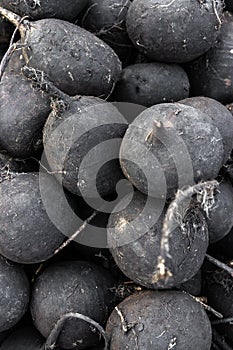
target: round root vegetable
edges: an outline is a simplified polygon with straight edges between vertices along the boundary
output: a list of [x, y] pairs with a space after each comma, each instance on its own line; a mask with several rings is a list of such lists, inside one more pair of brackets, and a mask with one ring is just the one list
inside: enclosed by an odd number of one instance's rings
[[119, 162], [119, 150], [121, 142], [128, 124], [115, 106], [100, 99], [93, 97], [77, 96], [72, 98], [58, 90], [48, 81], [44, 77], [43, 73], [30, 68], [25, 67], [24, 73], [38, 85], [49, 94], [55, 95], [58, 101], [53, 104], [53, 109], [46, 122], [43, 133], [43, 141], [46, 157], [52, 169], [67, 190], [73, 193], [93, 198], [107, 195], [115, 191], [115, 188], [118, 181], [123, 178]]
[[20, 328], [16, 330], [8, 337], [5, 340], [0, 347], [1, 350], [43, 350], [44, 339], [36, 329], [32, 327], [23, 327], [25, 328]]
[[[226, 272], [212, 267], [206, 271], [205, 286], [205, 291], [209, 305], [222, 314], [224, 318], [218, 322], [216, 322], [216, 328], [219, 332], [225, 336], [231, 341], [233, 341], [233, 326], [231, 322], [227, 322], [227, 318], [233, 318], [233, 306], [232, 302], [233, 296], [233, 280], [231, 276]], [[226, 319], [226, 322], [223, 320]]]
[[86, 11], [81, 22], [82, 26], [89, 31], [93, 32], [95, 35], [99, 37], [109, 45], [116, 52], [123, 63], [126, 64], [131, 60], [135, 50], [133, 45], [128, 36], [125, 26], [125, 21], [130, 2], [129, 0], [88, 0], [87, 5]]
[[225, 104], [232, 102], [233, 90], [233, 49], [233, 20], [223, 23], [220, 34], [213, 48], [208, 51], [205, 55], [199, 58], [188, 65], [187, 70], [190, 81], [191, 88], [190, 92], [191, 96], [197, 96], [201, 95], [213, 98]]
[[166, 266], [172, 274], [168, 279], [157, 279], [157, 262], [161, 252], [161, 242], [163, 221], [165, 212], [159, 218], [160, 204], [157, 200], [149, 199], [139, 192], [135, 192], [133, 199], [127, 207], [129, 199], [127, 195], [118, 205], [122, 208], [126, 208], [116, 213], [111, 214], [109, 219], [107, 232], [108, 238], [108, 245], [115, 261], [118, 266], [124, 274], [136, 283], [149, 288], [169, 288], [178, 286], [193, 277], [199, 270], [203, 262], [208, 246], [208, 233], [206, 221], [203, 215], [197, 207], [191, 206], [183, 218], [181, 211], [179, 222], [172, 232], [169, 241], [169, 256], [167, 257]]
[[178, 102], [180, 103], [194, 107], [199, 109], [206, 114], [212, 119], [214, 124], [218, 129], [222, 137], [223, 144], [224, 148], [224, 161], [226, 162], [229, 158], [231, 154], [233, 147], [233, 137], [232, 139], [233, 131], [233, 117], [231, 113], [227, 109], [227, 108], [217, 101], [213, 99], [206, 97], [191, 97], [193, 98], [188, 98]]
[[0, 6], [0, 14], [4, 16], [18, 26], [21, 37], [21, 43], [26, 45], [22, 50], [26, 62], [30, 62], [30, 66], [43, 70], [52, 82], [63, 91], [71, 95], [75, 95], [79, 94], [84, 95], [107, 96], [111, 91], [114, 84], [118, 77], [121, 70], [121, 62], [113, 50], [105, 43], [91, 33], [71, 23], [57, 19], [44, 19], [33, 22], [23, 21], [20, 17], [5, 9]]
[[129, 9], [126, 22], [128, 34], [134, 45], [143, 53], [153, 60], [165, 62], [173, 62], [177, 63], [190, 61], [208, 51], [214, 44], [219, 32], [220, 22], [220, 18], [222, 14], [223, 1], [217, 1], [209, 0], [203, 1], [177, 0], [134, 0]]
[[131, 296], [126, 299], [115, 308], [108, 320], [106, 331], [110, 338], [110, 350], [126, 349], [131, 350], [139, 349], [148, 350], [154, 349], [159, 350], [169, 349], [190, 350], [202, 349], [203, 350], [210, 350], [212, 334], [210, 322], [206, 313], [202, 306], [190, 296], [184, 292], [166, 291], [147, 291], [142, 293], [136, 294]]
[[7, 69], [3, 75], [0, 85], [0, 143], [9, 153], [17, 157], [29, 157], [35, 154], [42, 146], [42, 130], [45, 122], [50, 112], [50, 99], [46, 94], [42, 94], [38, 89], [32, 87], [31, 82], [21, 73], [21, 69], [25, 64], [24, 59], [20, 59], [20, 54], [16, 52], [11, 58], [8, 64]]
[[26, 276], [23, 270], [20, 266], [16, 266], [11, 263], [7, 261], [0, 255], [0, 307], [1, 311], [0, 316], [0, 332], [7, 330], [14, 326], [22, 317], [26, 311], [29, 301], [29, 284]]
[[209, 231], [210, 243], [213, 243], [220, 240], [228, 234], [233, 226], [233, 215], [232, 217], [233, 209], [233, 189], [232, 185], [229, 181], [225, 180], [220, 183], [218, 192], [214, 195], [214, 203], [213, 207], [209, 210], [207, 218], [208, 230]]
[[[109, 104], [104, 104], [104, 101], [98, 100], [91, 97], [81, 97], [81, 98], [70, 100], [69, 108], [59, 113], [54, 109], [49, 116], [44, 127], [43, 138], [45, 153], [52, 170], [63, 173], [58, 177], [62, 179], [63, 186], [73, 193], [89, 197], [105, 196], [115, 191], [116, 185], [119, 180], [123, 178], [118, 158], [121, 140], [124, 135], [127, 125], [115, 107]], [[70, 130], [75, 130], [72, 136]]]
[[[111, 310], [114, 296], [110, 289], [114, 286], [114, 282], [110, 274], [105, 270], [89, 262], [76, 261], [68, 262], [67, 261], [58, 263], [47, 268], [39, 277], [35, 283], [32, 295], [31, 307], [31, 311], [34, 323], [36, 327], [44, 337], [48, 337], [58, 320], [64, 315], [68, 313], [79, 313], [91, 318], [103, 326]], [[75, 319], [70, 317], [64, 324], [59, 336], [58, 343], [63, 349], [70, 349], [75, 346], [79, 349], [84, 349], [98, 344], [99, 334], [92, 331], [89, 324], [81, 320]]]
[[[131, 124], [127, 130], [122, 142], [120, 152], [120, 161], [122, 169], [125, 175], [133, 184], [136, 188], [142, 192], [159, 198], [164, 197], [172, 197], [178, 188], [193, 184], [193, 180], [198, 181], [216, 178], [223, 163], [223, 145], [221, 135], [209, 116], [193, 107], [177, 103], [166, 103], [157, 105], [150, 108], [141, 113]], [[166, 179], [166, 187], [164, 182]]]
[[139, 104], [145, 106], [151, 106], [159, 103], [179, 101], [182, 98], [189, 97], [189, 82], [186, 72], [179, 66], [174, 64], [154, 63], [145, 63], [143, 64], [137, 64], [126, 67], [122, 72], [119, 80], [116, 85], [112, 98], [119, 102], [124, 101]]
[[[13, 261], [21, 263], [36, 263], [46, 260], [52, 256], [55, 249], [59, 247], [64, 240], [64, 236], [60, 232], [51, 222], [46, 212], [42, 202], [39, 183], [39, 175], [34, 173], [22, 174], [16, 174], [11, 179], [7, 179], [0, 184], [0, 253], [7, 258]], [[43, 174], [42, 178], [46, 180], [50, 179], [49, 175]]]
[[72, 20], [76, 17], [86, 4], [88, 0], [26, 0], [18, 0], [16, 1], [0, 0], [0, 6], [12, 11], [22, 16], [28, 16], [33, 19], [50, 18], [50, 17], [63, 19], [66, 20]]

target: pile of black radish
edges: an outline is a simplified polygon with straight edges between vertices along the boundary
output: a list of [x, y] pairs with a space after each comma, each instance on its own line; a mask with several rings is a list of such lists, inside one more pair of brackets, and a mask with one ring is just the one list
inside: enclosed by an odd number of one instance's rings
[[10, 1], [0, 0], [0, 350], [233, 350], [233, 37], [233, 0], [20, 0]]

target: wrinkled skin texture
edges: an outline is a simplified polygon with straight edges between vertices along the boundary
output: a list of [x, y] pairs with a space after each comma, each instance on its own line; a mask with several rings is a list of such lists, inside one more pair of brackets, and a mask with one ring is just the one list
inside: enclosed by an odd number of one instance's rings
[[25, 61], [22, 57], [20, 60], [20, 53], [16, 52], [11, 59], [4, 74], [0, 83], [0, 142], [4, 149], [14, 156], [22, 158], [32, 156], [42, 148], [42, 130], [45, 122], [50, 112], [50, 97], [33, 87], [31, 82], [21, 74], [21, 68], [25, 65]]
[[33, 19], [51, 18], [50, 17], [63, 19], [68, 21], [74, 19], [79, 13], [87, 3], [87, 0], [20, 0], [16, 1], [0, 0], [0, 6], [1, 6], [18, 14], [23, 17], [24, 16], [28, 16]]
[[[0, 253], [7, 258], [18, 263], [37, 263], [49, 259], [53, 254], [55, 249], [59, 247], [65, 238], [50, 220], [46, 212], [42, 201], [39, 184], [39, 175], [35, 173], [21, 173], [8, 180], [3, 181], [0, 185]], [[45, 179], [49, 179], [49, 175], [45, 174], [41, 176]]]
[[222, 137], [223, 144], [224, 148], [224, 163], [228, 160], [231, 154], [233, 147], [233, 137], [232, 139], [233, 131], [233, 117], [231, 113], [227, 109], [227, 108], [217, 101], [213, 99], [206, 97], [192, 97], [178, 102], [180, 103], [188, 105], [199, 109], [206, 114], [212, 119], [214, 124], [218, 129]]
[[[154, 106], [141, 113], [130, 125], [127, 130], [122, 142], [120, 152], [120, 160], [121, 166], [125, 175], [133, 184], [137, 189], [146, 194], [160, 198], [173, 196], [177, 189], [181, 186], [192, 185], [193, 181], [211, 180], [217, 176], [223, 164], [223, 145], [221, 135], [209, 116], [193, 107], [188, 106], [178, 103], [167, 103]], [[166, 188], [163, 189], [163, 179], [162, 174], [164, 174], [166, 181]], [[178, 182], [178, 174], [180, 178], [184, 183]]]
[[127, 332], [123, 332], [120, 315], [114, 310], [108, 320], [107, 327], [107, 333], [110, 337], [110, 350], [135, 350], [135, 343], [138, 343], [138, 349], [149, 350], [154, 349], [159, 350], [172, 349], [171, 345], [178, 344], [174, 348], [181, 350], [194, 350], [199, 349], [206, 350], [210, 350], [211, 344], [211, 325], [207, 315], [203, 307], [187, 294], [183, 292], [167, 291], [162, 292], [149, 291], [137, 294], [129, 297], [119, 304], [118, 308], [126, 322], [127, 325], [132, 325]]
[[122, 72], [119, 80], [116, 85], [112, 98], [112, 99], [120, 102], [124, 101], [138, 104], [149, 107], [156, 104], [166, 102], [174, 102], [189, 96], [189, 81], [187, 75], [183, 69], [177, 65], [158, 63], [146, 63], [144, 64], [137, 64], [126, 67]]
[[191, 90], [190, 92], [191, 96], [196, 96], [203, 95], [217, 100], [225, 104], [232, 102], [233, 90], [233, 73], [232, 75], [233, 67], [233, 20], [223, 23], [220, 34], [213, 48], [209, 50], [206, 54], [188, 65], [187, 70], [191, 86]]
[[[57, 321], [65, 314], [69, 312], [75, 312], [80, 313], [93, 319], [103, 326], [106, 321], [108, 316], [111, 311], [114, 295], [110, 290], [114, 285], [114, 281], [108, 272], [92, 263], [79, 261], [65, 262], [60, 262], [47, 268], [39, 277], [35, 283], [32, 295], [31, 307], [31, 311], [34, 323], [43, 336], [47, 338]], [[98, 344], [99, 340], [98, 332], [96, 333], [92, 332], [88, 323], [77, 319], [68, 319], [65, 324], [57, 343], [64, 349], [71, 349], [73, 344], [77, 344], [76, 349], [84, 349]]]
[[[156, 200], [149, 204], [150, 206], [146, 213], [140, 218], [139, 216], [144, 208], [147, 198], [139, 192], [135, 192], [133, 199], [127, 207], [126, 205], [128, 200], [127, 196], [118, 204], [126, 208], [118, 213], [111, 214], [108, 224], [108, 243], [110, 250], [117, 265], [125, 275], [136, 283], [146, 287], [155, 289], [160, 288], [164, 289], [169, 288], [176, 287], [190, 279], [196, 274], [201, 267], [203, 261], [208, 247], [208, 232], [205, 218], [201, 212], [196, 208], [190, 209], [182, 221], [182, 226], [175, 227], [170, 236], [169, 241], [170, 254], [171, 258], [167, 258], [166, 265], [168, 269], [172, 272], [173, 276], [166, 280], [155, 281], [156, 266], [160, 252], [160, 245], [162, 233], [162, 227], [165, 213], [163, 212], [154, 225], [144, 234], [144, 228], [150, 227], [150, 217], [154, 215], [159, 208]], [[137, 217], [139, 222], [133, 222]]]
[[0, 308], [1, 312], [0, 317], [0, 332], [2, 332], [9, 329], [19, 322], [22, 317], [26, 311], [29, 301], [29, 283], [27, 279], [26, 275], [21, 267], [15, 265], [10, 262], [6, 261], [3, 257], [0, 257]]
[[[200, 1], [180, 0], [176, 1], [166, 0], [134, 0], [129, 9], [126, 22], [128, 34], [137, 49], [155, 61], [170, 62], [187, 62], [192, 60], [208, 51], [215, 41], [219, 33], [218, 27], [219, 23], [213, 8], [213, 0], [208, 0], [201, 3]], [[219, 1], [216, 10], [221, 18], [223, 1]]]
[[24, 51], [25, 56], [30, 62], [31, 67], [44, 71], [49, 80], [53, 82], [59, 89], [68, 94], [74, 96], [79, 94], [82, 95], [107, 96], [111, 91], [113, 85], [118, 78], [121, 68], [121, 63], [118, 57], [115, 53], [108, 45], [88, 31], [73, 24], [57, 19], [45, 19], [30, 23], [30, 28], [26, 32], [28, 46]]

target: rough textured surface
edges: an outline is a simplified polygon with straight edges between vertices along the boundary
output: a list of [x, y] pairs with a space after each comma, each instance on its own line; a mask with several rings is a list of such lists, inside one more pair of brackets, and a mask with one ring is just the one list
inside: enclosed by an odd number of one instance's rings
[[[207, 52], [214, 43], [219, 33], [218, 29], [219, 23], [218, 19], [213, 8], [214, 4], [212, 0], [207, 0], [203, 2], [197, 1], [180, 0], [176, 1], [166, 0], [134, 0], [129, 9], [126, 22], [128, 34], [136, 47], [143, 53], [155, 61], [172, 62], [187, 62]], [[223, 4], [222, 0], [215, 4], [218, 15], [221, 16]]]
[[193, 97], [180, 101], [179, 103], [185, 104], [199, 109], [206, 114], [213, 120], [214, 124], [218, 129], [222, 137], [223, 144], [224, 148], [224, 163], [228, 160], [231, 154], [233, 147], [233, 137], [232, 139], [233, 131], [233, 117], [231, 113], [227, 109], [227, 108], [217, 101], [213, 99], [206, 97]]
[[[54, 251], [63, 241], [65, 237], [60, 232], [51, 222], [46, 212], [42, 202], [39, 185], [39, 175], [34, 173], [23, 174], [22, 172], [11, 179], [3, 181], [0, 185], [0, 253], [7, 258], [13, 261], [21, 263], [34, 263], [46, 260], [52, 256]], [[46, 178], [50, 175], [42, 175]]]
[[[118, 159], [121, 139], [124, 135], [127, 125], [122, 116], [114, 106], [106, 103], [102, 100], [91, 97], [80, 97], [82, 98], [70, 100], [68, 109], [58, 114], [55, 110], [51, 113], [45, 125], [43, 139], [46, 155], [52, 169], [56, 171], [62, 171], [62, 183], [70, 192], [78, 194], [82, 191], [83, 195], [88, 195], [88, 197], [97, 197], [93, 190], [97, 189], [100, 195], [106, 195], [113, 192], [118, 181], [123, 177]], [[81, 163], [88, 157], [88, 164], [81, 168]], [[88, 156], [88, 152], [94, 149], [93, 154]], [[93, 177], [97, 169], [97, 178]], [[110, 143], [105, 145], [105, 141]], [[110, 158], [111, 162], [107, 162]], [[73, 134], [70, 133], [73, 129]]]
[[35, 328], [31, 327], [24, 327], [16, 330], [6, 339], [0, 347], [0, 350], [43, 350], [43, 345], [45, 341], [45, 340]]
[[[32, 296], [31, 307], [31, 311], [34, 323], [43, 336], [48, 337], [55, 324], [61, 316], [69, 312], [78, 312], [95, 320], [103, 326], [106, 321], [112, 306], [114, 295], [110, 290], [114, 285], [114, 281], [107, 271], [91, 263], [79, 261], [67, 262], [60, 262], [47, 268], [40, 276], [35, 283]], [[99, 334], [92, 331], [89, 324], [83, 321], [75, 319], [71, 319], [66, 322], [61, 332], [58, 343], [62, 348], [67, 349], [73, 348], [73, 344], [76, 344], [75, 349], [84, 349], [98, 344]]]
[[229, 233], [233, 225], [233, 189], [232, 185], [229, 181], [225, 180], [220, 183], [219, 190], [215, 195], [213, 208], [211, 208], [209, 212], [209, 217], [207, 218], [208, 230], [209, 230], [210, 244], [220, 240]]
[[191, 350], [201, 349], [204, 350], [209, 350], [211, 346], [211, 327], [210, 322], [203, 307], [186, 293], [170, 291], [158, 292], [153, 291], [149, 291], [130, 296], [118, 305], [118, 311], [122, 314], [129, 331], [124, 332], [122, 322], [120, 317], [115, 309], [109, 319], [107, 325], [107, 332], [110, 337], [110, 350], [122, 350], [120, 349], [130, 350], [137, 349], [136, 344], [138, 345], [138, 349], [149, 350], [153, 349], [160, 350], [168, 349]]
[[174, 64], [152, 63], [147, 63], [143, 64], [137, 64], [126, 67], [122, 72], [119, 80], [116, 85], [112, 98], [119, 102], [123, 101], [127, 102], [136, 103], [145, 106], [151, 106], [159, 103], [179, 101], [181, 99], [189, 96], [189, 82], [186, 72], [179, 66]]
[[27, 33], [27, 41], [29, 49], [25, 50], [30, 61], [30, 66], [43, 71], [54, 84], [63, 91], [71, 95], [82, 95], [107, 96], [111, 91], [113, 85], [118, 78], [121, 68], [121, 63], [118, 57], [115, 53], [108, 45], [88, 31], [73, 24], [57, 19], [45, 19], [30, 23], [30, 28]]
[[16, 52], [11, 59], [8, 65], [7, 70], [4, 74], [0, 83], [0, 143], [9, 153], [17, 157], [28, 157], [34, 155], [42, 146], [42, 132], [43, 126], [50, 112], [50, 99], [46, 94], [42, 94], [38, 89], [32, 87], [31, 82], [22, 75], [21, 68], [25, 65], [25, 61], [22, 57], [20, 60], [20, 53]]
[[26, 275], [21, 267], [17, 266], [0, 256], [0, 311], [1, 309], [0, 318], [0, 332], [7, 330], [15, 325], [21, 319], [25, 312], [27, 308], [29, 301], [29, 284]]
[[[195, 182], [216, 178], [223, 163], [223, 157], [224, 153], [221, 135], [209, 116], [192, 107], [177, 103], [172, 104], [167, 103], [157, 105], [150, 108], [143, 112], [132, 122], [127, 130], [122, 142], [120, 152], [120, 160], [123, 171], [125, 175], [134, 185], [140, 191], [147, 194], [149, 187], [149, 194], [155, 196], [166, 196], [171, 197], [180, 185], [177, 178], [179, 173], [179, 180], [183, 181], [182, 187], [186, 185], [192, 185], [192, 167]], [[166, 189], [163, 191], [163, 174], [166, 179]]]
[[[189, 209], [181, 222], [170, 235], [169, 244], [170, 249], [169, 253], [172, 258], [167, 258], [166, 265], [173, 274], [167, 281], [163, 280], [156, 282], [154, 279], [157, 264], [160, 253], [160, 246], [164, 213], [155, 222], [153, 227], [150, 226], [151, 218], [159, 208], [156, 200], [151, 202], [144, 215], [142, 211], [146, 205], [147, 198], [139, 192], [135, 192], [133, 200], [126, 206], [129, 199], [127, 196], [118, 204], [126, 208], [118, 213], [111, 214], [108, 224], [108, 245], [115, 261], [124, 274], [136, 283], [149, 288], [169, 288], [177, 286], [193, 277], [201, 267], [208, 247], [208, 232], [206, 222], [204, 217], [197, 207]], [[145, 227], [148, 228], [145, 233]]]
[[50, 18], [48, 17], [60, 18], [66, 20], [70, 20], [74, 19], [87, 3], [87, 0], [26, 0], [20, 0], [14, 1], [4, 0], [0, 0], [0, 6], [12, 11], [22, 16], [26, 15], [33, 19]]
[[124, 64], [126, 64], [131, 61], [135, 52], [134, 46], [130, 40], [126, 31], [125, 24], [126, 15], [130, 4], [130, 0], [88, 0], [88, 1], [85, 13], [81, 21], [81, 26], [90, 31], [107, 43], [108, 45], [112, 47]]
[[[222, 314], [225, 318], [232, 317], [233, 313], [233, 306], [232, 302], [233, 296], [233, 283], [232, 279], [229, 274], [222, 270], [217, 269], [211, 265], [211, 268], [208, 268], [206, 272], [207, 276], [206, 277], [205, 292], [208, 299], [208, 305], [209, 305]], [[233, 326], [230, 322], [223, 325], [217, 327], [217, 330], [232, 341], [233, 341]]]
[[191, 86], [191, 96], [197, 96], [201, 95], [213, 98], [223, 103], [231, 103], [233, 94], [233, 26], [233, 22], [231, 21], [223, 23], [220, 34], [213, 48], [208, 51], [205, 55], [194, 61], [189, 65], [187, 70]]

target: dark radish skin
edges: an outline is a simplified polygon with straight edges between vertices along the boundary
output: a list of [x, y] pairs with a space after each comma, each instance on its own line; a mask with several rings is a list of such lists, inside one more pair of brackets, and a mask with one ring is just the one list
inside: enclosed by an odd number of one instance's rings
[[77, 16], [87, 3], [87, 0], [26, 0], [12, 1], [4, 0], [0, 0], [0, 6], [12, 11], [23, 17], [24, 16], [28, 16], [32, 19], [40, 19], [54, 17], [52, 18], [57, 18], [69, 21], [73, 20]]
[[22, 267], [15, 265], [11, 262], [6, 260], [4, 257], [0, 256], [0, 307], [1, 311], [0, 318], [0, 332], [4, 332], [14, 326], [18, 323], [25, 313], [28, 306], [29, 300], [29, 283], [25, 273], [24, 274]]
[[21, 350], [43, 350], [44, 348], [44, 344], [45, 340], [44, 339], [41, 335], [35, 328], [31, 326], [26, 326], [28, 327], [21, 327], [12, 332], [4, 341], [0, 347], [0, 350], [16, 350], [14, 349]]
[[204, 1], [174, 0], [134, 0], [131, 5], [127, 14], [126, 25], [129, 36], [136, 48], [154, 61], [171, 62], [177, 63], [190, 61], [198, 57], [208, 51], [214, 44], [219, 32], [220, 22], [224, 1], [215, 2], [211, 0]]
[[[179, 103], [166, 103], [153, 106], [141, 113], [130, 125], [127, 130], [122, 142], [120, 152], [120, 161], [122, 169], [125, 175], [133, 184], [138, 190], [151, 196], [164, 197], [172, 197], [180, 186], [192, 185], [192, 181], [198, 182], [216, 178], [223, 164], [223, 157], [224, 153], [222, 139], [221, 135], [209, 116], [193, 107], [184, 105]], [[186, 174], [185, 184], [180, 185], [177, 178], [179, 173]], [[166, 179], [166, 188], [163, 190], [163, 179], [161, 175], [161, 170]]]
[[99, 37], [104, 41], [111, 47], [112, 47], [119, 57], [123, 63], [123, 65], [127, 65], [132, 59], [136, 51], [134, 47], [127, 34], [125, 24], [126, 15], [130, 4], [130, 0], [88, 0], [86, 8], [83, 17], [81, 21], [81, 26], [94, 34]]
[[31, 82], [21, 73], [21, 69], [25, 64], [25, 60], [21, 57], [18, 51], [13, 54], [4, 73], [0, 83], [0, 142], [4, 149], [5, 149], [12, 155], [19, 158], [26, 158], [35, 155], [42, 147], [42, 132], [44, 124], [51, 110], [50, 105], [50, 98], [46, 94], [42, 94], [39, 90], [33, 87]]
[[44, 19], [33, 22], [24, 21], [18, 16], [0, 6], [0, 13], [19, 28], [21, 38], [21, 42], [26, 45], [22, 50], [26, 63], [30, 62], [30, 66], [44, 71], [50, 80], [59, 88], [63, 91], [73, 96], [79, 94], [83, 95], [106, 96], [112, 91], [112, 88], [118, 77], [121, 70], [121, 63], [118, 57], [115, 53], [108, 45], [88, 31], [73, 24], [59, 19]]
[[[162, 234], [162, 229], [165, 212], [156, 220], [157, 211], [160, 209], [156, 200], [151, 201], [147, 210], [146, 215], [139, 217], [140, 213], [142, 213], [148, 198], [139, 192], [135, 192], [133, 199], [127, 207], [129, 199], [127, 195], [119, 204], [121, 208], [126, 208], [116, 213], [111, 214], [108, 223], [108, 227], [107, 231], [109, 248], [117, 265], [125, 275], [136, 283], [145, 287], [155, 289], [167, 289], [179, 286], [193, 277], [201, 267], [203, 261], [207, 250], [209, 241], [207, 225], [204, 216], [197, 207], [190, 208], [185, 216], [177, 227], [175, 227], [169, 240], [170, 256], [167, 260], [167, 268], [171, 271], [172, 275], [169, 279], [158, 280], [156, 277], [156, 267], [158, 259], [160, 255], [160, 245]], [[151, 217], [154, 224], [151, 228]]]
[[[0, 253], [7, 258], [13, 261], [20, 263], [28, 264], [41, 262], [49, 259], [65, 239], [65, 237], [60, 232], [52, 223], [46, 212], [42, 201], [39, 183], [39, 174], [33, 173], [20, 173], [13, 176], [9, 179], [4, 180], [0, 185]], [[44, 181], [49, 180], [50, 176], [46, 174], [41, 174]]]
[[224, 238], [230, 231], [233, 226], [233, 215], [232, 217], [233, 209], [233, 188], [231, 182], [228, 180], [223, 180], [220, 184], [218, 190], [214, 196], [214, 203], [213, 207], [209, 210], [207, 218], [208, 230], [209, 231], [210, 243], [216, 242]]
[[232, 303], [233, 293], [233, 280], [231, 276], [226, 272], [222, 270], [216, 268], [212, 266], [209, 268], [205, 268], [206, 277], [205, 278], [205, 295], [207, 296], [208, 304], [223, 315], [223, 320], [217, 320], [220, 322], [213, 322], [214, 326], [217, 330], [217, 331], [223, 335], [233, 343], [233, 326], [231, 322], [224, 321], [224, 319], [233, 318], [233, 307]]
[[228, 18], [223, 24], [218, 38], [214, 46], [206, 54], [187, 65], [187, 71], [190, 81], [191, 88], [190, 91], [191, 96], [206, 96], [212, 98], [225, 104], [232, 102], [233, 88], [233, 73], [232, 75], [233, 67], [233, 21]]
[[166, 102], [174, 102], [189, 96], [189, 82], [186, 72], [179, 66], [174, 64], [156, 63], [143, 63], [128, 66], [123, 70], [112, 95], [111, 99], [116, 101], [123, 102], [123, 101], [138, 104], [149, 107], [156, 104]]
[[[48, 337], [58, 320], [64, 315], [68, 313], [79, 313], [91, 318], [103, 326], [106, 322], [107, 318], [113, 307], [114, 293], [110, 290], [115, 286], [115, 282], [108, 271], [90, 262], [78, 261], [66, 262], [60, 262], [50, 266], [40, 274], [34, 285], [31, 303], [31, 310], [33, 321], [36, 327], [44, 337]], [[64, 349], [71, 349], [73, 344], [77, 344], [77, 349], [85, 349], [92, 346], [97, 346], [99, 342], [99, 334], [91, 331], [90, 324], [80, 320], [71, 318], [64, 323], [64, 325], [58, 339], [58, 344]]]
[[[89, 197], [94, 198], [101, 196], [105, 196], [114, 192], [117, 182], [123, 178], [119, 162], [119, 154], [120, 144], [127, 128], [127, 122], [119, 112], [113, 105], [95, 97], [85, 96], [70, 97], [54, 87], [44, 76], [43, 72], [37, 71], [28, 67], [24, 67], [24, 74], [49, 95], [52, 95], [59, 100], [53, 104], [53, 109], [48, 118], [45, 124], [43, 132], [43, 141], [46, 157], [51, 168], [63, 186], [72, 193]], [[93, 148], [95, 153], [89, 156], [86, 166], [82, 165], [89, 153]], [[107, 146], [105, 142], [109, 142]], [[98, 148], [98, 145], [103, 148]]]
[[232, 139], [233, 131], [233, 117], [231, 113], [227, 109], [227, 108], [217, 101], [207, 97], [200, 96], [196, 97], [189, 98], [179, 101], [179, 103], [185, 104], [199, 109], [206, 114], [212, 119], [214, 124], [218, 129], [222, 137], [223, 144], [224, 148], [224, 162], [227, 162], [230, 156], [233, 149], [233, 137]]
[[110, 339], [109, 350], [125, 349], [132, 350], [138, 349], [149, 350], [153, 349], [160, 350], [176, 348], [180, 350], [194, 350], [199, 349], [206, 350], [210, 350], [212, 336], [211, 325], [207, 315], [204, 309], [196, 300], [186, 293], [173, 291], [148, 291], [132, 295], [119, 304], [114, 310], [108, 320], [106, 331]]

